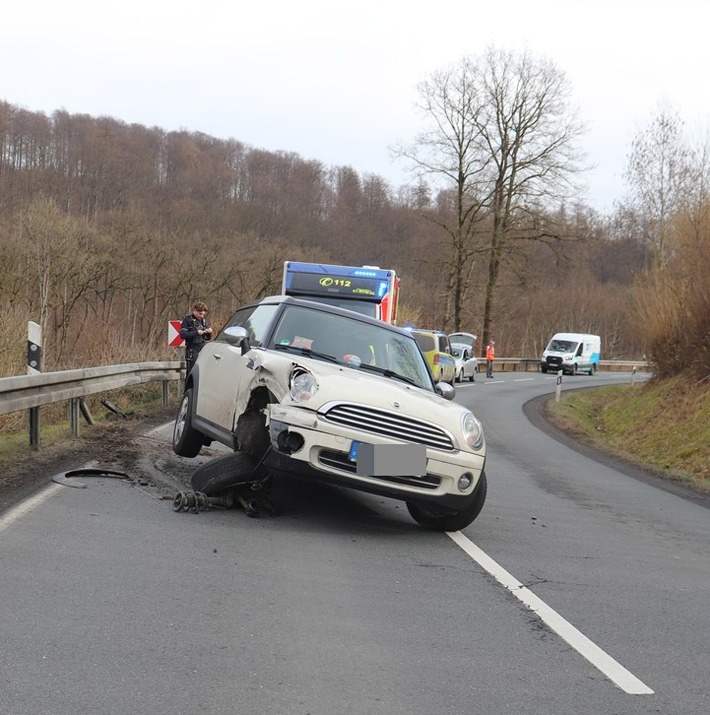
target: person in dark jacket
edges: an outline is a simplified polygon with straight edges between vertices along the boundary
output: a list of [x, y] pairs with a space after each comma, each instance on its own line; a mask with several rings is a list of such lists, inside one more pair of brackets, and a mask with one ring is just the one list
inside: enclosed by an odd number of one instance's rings
[[180, 335], [185, 340], [186, 377], [190, 373], [200, 351], [206, 342], [211, 339], [212, 329], [207, 323], [205, 317], [208, 312], [207, 306], [202, 302], [196, 302], [193, 306], [192, 313], [183, 318], [181, 326]]

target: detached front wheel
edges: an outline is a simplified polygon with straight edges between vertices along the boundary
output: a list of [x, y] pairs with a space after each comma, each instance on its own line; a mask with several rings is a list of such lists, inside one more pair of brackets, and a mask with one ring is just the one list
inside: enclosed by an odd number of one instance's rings
[[191, 478], [191, 485], [194, 491], [203, 493], [209, 496], [216, 496], [230, 488], [263, 480], [265, 474], [259, 467], [259, 461], [253, 457], [243, 452], [237, 452], [224, 456], [211, 459], [195, 471]]
[[477, 485], [469, 498], [468, 504], [462, 509], [458, 511], [443, 509], [429, 502], [406, 501], [407, 509], [414, 520], [425, 528], [442, 531], [458, 531], [472, 523], [479, 514], [485, 502], [487, 491], [487, 483], [485, 472], [481, 472]]
[[191, 420], [193, 397], [193, 389], [189, 388], [185, 392], [177, 414], [174, 426], [172, 442], [174, 452], [180, 456], [187, 457], [194, 457], [198, 455], [204, 443], [204, 435], [200, 432], [192, 427]]

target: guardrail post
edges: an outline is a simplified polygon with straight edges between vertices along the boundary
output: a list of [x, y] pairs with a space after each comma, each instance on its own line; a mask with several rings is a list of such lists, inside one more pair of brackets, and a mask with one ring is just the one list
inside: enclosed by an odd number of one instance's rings
[[79, 402], [80, 398], [71, 398], [69, 401], [69, 415], [72, 435], [76, 437], [80, 437], [80, 422], [79, 415], [80, 411]]
[[38, 449], [40, 441], [40, 418], [39, 407], [29, 408], [29, 421], [28, 425], [29, 435], [29, 444], [32, 449]]
[[169, 404], [169, 383], [166, 379], [162, 383], [162, 406], [166, 408]]

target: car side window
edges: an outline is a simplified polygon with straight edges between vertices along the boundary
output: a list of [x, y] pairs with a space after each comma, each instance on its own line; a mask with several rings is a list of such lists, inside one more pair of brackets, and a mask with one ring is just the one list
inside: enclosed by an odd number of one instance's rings
[[239, 326], [247, 329], [249, 334], [249, 340], [252, 347], [259, 347], [265, 342], [268, 331], [273, 321], [275, 315], [281, 306], [277, 304], [262, 305], [254, 306], [236, 311], [225, 327]]

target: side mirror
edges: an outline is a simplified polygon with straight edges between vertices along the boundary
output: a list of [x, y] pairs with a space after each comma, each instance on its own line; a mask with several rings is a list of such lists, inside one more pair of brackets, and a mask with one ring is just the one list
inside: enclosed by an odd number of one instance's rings
[[250, 349], [248, 332], [246, 328], [239, 326], [232, 326], [225, 329], [222, 334], [229, 345], [235, 346], [241, 346], [241, 351], [243, 355]]
[[440, 382], [435, 384], [435, 391], [446, 400], [453, 400], [455, 396], [455, 389], [448, 383], [444, 383]]

